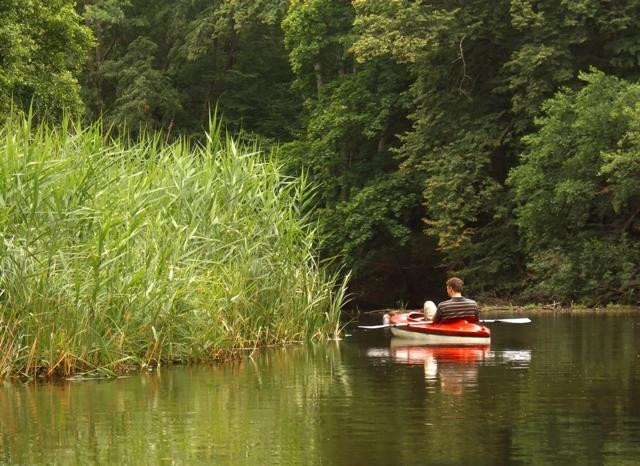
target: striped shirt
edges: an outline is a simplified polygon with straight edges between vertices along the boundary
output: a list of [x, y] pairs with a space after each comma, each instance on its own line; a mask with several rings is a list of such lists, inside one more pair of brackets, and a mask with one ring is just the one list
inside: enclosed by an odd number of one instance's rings
[[477, 303], [473, 300], [462, 297], [455, 297], [442, 302], [437, 307], [437, 311], [433, 320], [436, 323], [441, 323], [461, 319], [465, 319], [470, 322], [478, 322], [479, 318], [479, 315]]

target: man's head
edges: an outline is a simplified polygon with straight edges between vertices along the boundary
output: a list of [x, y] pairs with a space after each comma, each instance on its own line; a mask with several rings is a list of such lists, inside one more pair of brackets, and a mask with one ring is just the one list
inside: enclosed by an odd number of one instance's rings
[[462, 293], [464, 287], [464, 283], [460, 278], [456, 277], [451, 277], [453, 278], [448, 279], [446, 283], [447, 287], [447, 291], [451, 290], [454, 293]]

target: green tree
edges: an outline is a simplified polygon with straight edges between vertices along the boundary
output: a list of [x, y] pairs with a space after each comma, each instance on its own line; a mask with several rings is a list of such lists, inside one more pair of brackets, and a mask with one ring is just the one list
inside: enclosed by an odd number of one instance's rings
[[464, 7], [456, 8], [449, 2], [411, 2], [400, 0], [384, 3], [362, 0], [356, 2], [359, 16], [355, 24], [358, 35], [354, 48], [360, 61], [389, 57], [406, 64], [413, 80], [408, 93], [410, 103], [408, 109], [412, 127], [401, 137], [402, 145], [399, 149], [402, 170], [421, 179], [422, 198], [426, 211], [424, 222], [425, 233], [438, 239], [439, 249], [445, 254], [444, 263], [448, 269], [464, 275], [476, 290], [485, 288], [493, 290], [512, 287], [518, 274], [518, 245], [516, 228], [508, 221], [509, 199], [503, 183], [511, 163], [514, 140], [512, 118], [508, 96], [497, 94], [496, 90], [501, 84], [501, 67], [509, 59], [512, 33], [509, 17], [508, 2], [467, 2]]
[[[305, 171], [319, 188], [317, 216], [327, 238], [324, 249], [325, 256], [338, 256], [353, 273], [352, 292], [366, 295], [372, 302], [393, 304], [398, 299], [422, 299], [425, 279], [424, 255], [431, 258], [431, 265], [435, 264], [433, 244], [422, 242], [420, 219], [422, 213], [420, 198], [421, 184], [411, 171], [401, 171], [394, 151], [400, 146], [397, 135], [409, 129], [405, 107], [407, 103], [406, 92], [410, 83], [405, 65], [384, 57], [361, 63], [356, 60], [353, 47], [356, 36], [353, 29], [356, 11], [351, 3], [337, 0], [315, 0], [311, 1], [292, 1], [283, 25], [292, 68], [296, 74], [295, 85], [305, 102], [300, 122], [304, 129], [297, 134], [296, 141], [284, 146], [281, 151], [294, 169]], [[422, 274], [416, 273], [415, 264], [420, 264]]]
[[508, 293], [518, 289], [525, 276], [525, 263], [519, 230], [513, 220], [513, 193], [505, 181], [510, 170], [519, 164], [518, 155], [523, 149], [521, 138], [534, 130], [533, 119], [539, 115], [542, 103], [562, 86], [579, 87], [578, 73], [593, 65], [619, 77], [636, 78], [639, 72], [637, 41], [640, 30], [632, 18], [640, 12], [640, 1], [600, 2], [593, 0], [566, 2], [536, 2], [527, 0], [471, 1], [459, 4], [443, 1], [432, 2], [397, 0], [382, 3], [369, 0], [357, 0], [356, 37], [354, 48], [362, 61], [390, 57], [400, 63], [407, 63], [412, 79], [410, 92], [412, 128], [403, 135], [399, 153], [403, 161], [402, 169], [417, 173], [424, 181], [425, 231], [437, 238], [448, 269], [464, 275], [475, 289]]
[[0, 115], [6, 114], [12, 105], [26, 110], [32, 105], [40, 114], [58, 118], [64, 111], [80, 113], [83, 109], [77, 77], [86, 59], [86, 53], [92, 42], [91, 30], [83, 26], [74, 8], [75, 4], [73, 0], [32, 1], [0, 0]]
[[628, 301], [640, 304], [640, 188], [637, 182], [640, 175], [640, 85], [627, 82], [597, 71], [580, 75], [586, 85], [579, 91], [565, 90], [546, 102], [543, 116], [537, 120], [538, 131], [525, 138], [526, 148], [520, 166], [514, 169], [510, 177], [518, 204], [518, 223], [525, 240], [531, 284], [530, 297], [545, 299], [570, 300], [606, 303]]
[[143, 1], [88, 0], [82, 7], [83, 15], [97, 36], [98, 45], [85, 75], [86, 99], [94, 117], [101, 114], [109, 121], [119, 124], [125, 122], [132, 127], [171, 127], [183, 132], [198, 132], [207, 124], [211, 108], [218, 106], [231, 130], [244, 130], [275, 139], [288, 139], [291, 117], [299, 111], [299, 101], [289, 87], [293, 78], [289, 67], [279, 24], [286, 8], [286, 2], [282, 0], [243, 1], [229, 0], [214, 3], [204, 0], [157, 1], [151, 6]]

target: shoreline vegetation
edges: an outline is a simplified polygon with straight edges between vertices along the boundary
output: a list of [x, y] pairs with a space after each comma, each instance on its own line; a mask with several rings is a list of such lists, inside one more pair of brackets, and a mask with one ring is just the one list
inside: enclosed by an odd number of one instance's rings
[[303, 340], [336, 339], [340, 330], [340, 310], [345, 299], [345, 282], [326, 270], [314, 253], [319, 239], [314, 225], [306, 213], [314, 190], [304, 179], [284, 176], [277, 162], [250, 143], [239, 143], [225, 134], [214, 117], [202, 145], [181, 139], [168, 143], [161, 134], [143, 134], [135, 141], [111, 134], [98, 123], [83, 128], [67, 118], [58, 127], [35, 123], [30, 115], [9, 118], [0, 128], [0, 379], [67, 377], [80, 374], [117, 375], [132, 370], [176, 363], [211, 362], [235, 356], [242, 350]]

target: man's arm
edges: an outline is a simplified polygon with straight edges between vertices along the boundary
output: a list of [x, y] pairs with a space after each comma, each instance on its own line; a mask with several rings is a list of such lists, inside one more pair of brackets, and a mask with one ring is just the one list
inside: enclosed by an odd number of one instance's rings
[[474, 308], [473, 313], [475, 315], [476, 323], [479, 323], [480, 319], [479, 318], [479, 308], [476, 301], [471, 300]]
[[432, 321], [434, 323], [438, 323], [440, 322], [442, 317], [442, 313], [440, 305], [439, 306], [438, 304], [437, 309]]

